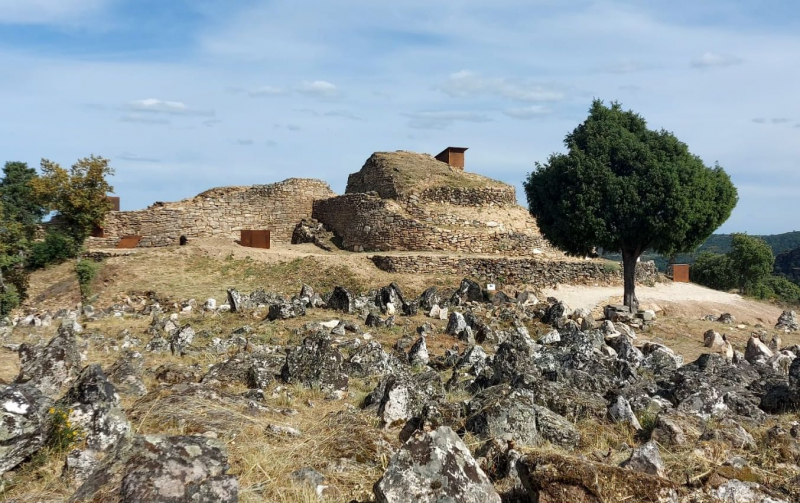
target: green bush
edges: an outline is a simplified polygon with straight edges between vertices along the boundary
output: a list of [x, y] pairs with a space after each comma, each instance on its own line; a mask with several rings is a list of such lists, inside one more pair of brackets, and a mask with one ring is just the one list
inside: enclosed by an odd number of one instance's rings
[[40, 269], [52, 264], [62, 263], [76, 256], [78, 252], [78, 246], [72, 238], [58, 231], [52, 231], [47, 233], [44, 240], [33, 244], [28, 261], [28, 267], [33, 270]]
[[12, 310], [19, 306], [20, 302], [20, 297], [16, 288], [13, 284], [7, 283], [4, 287], [0, 287], [0, 316], [4, 317], [10, 314]]
[[59, 407], [54, 407], [49, 409], [50, 421], [50, 428], [48, 438], [49, 447], [56, 452], [64, 452], [83, 439], [84, 433], [82, 429], [72, 423], [69, 416], [73, 409], [66, 409]]
[[800, 287], [783, 277], [779, 276], [771, 276], [748, 288], [748, 294], [761, 299], [774, 299], [789, 303], [800, 303]]
[[739, 287], [737, 277], [731, 259], [726, 255], [719, 255], [708, 253], [702, 253], [697, 258], [696, 262], [690, 269], [691, 282], [706, 286], [713, 289], [726, 291]]
[[79, 284], [82, 299], [88, 299], [92, 294], [91, 284], [98, 272], [99, 268], [99, 264], [91, 260], [83, 259], [76, 262], [75, 269]]

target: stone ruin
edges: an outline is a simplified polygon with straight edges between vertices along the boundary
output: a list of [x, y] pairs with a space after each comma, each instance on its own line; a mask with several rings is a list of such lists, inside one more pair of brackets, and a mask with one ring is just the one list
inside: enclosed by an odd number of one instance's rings
[[110, 212], [102, 227], [104, 238], [90, 238], [89, 245], [93, 248], [115, 247], [124, 236], [141, 236], [138, 247], [170, 246], [179, 244], [181, 237], [191, 238], [218, 237], [239, 240], [241, 230], [256, 229], [270, 229], [273, 242], [289, 243], [295, 226], [300, 220], [311, 217], [313, 200], [329, 198], [336, 195], [325, 182], [314, 179], [292, 178], [275, 184], [244, 187], [225, 187], [211, 189], [195, 197], [178, 202], [156, 203], [143, 210]]
[[103, 237], [92, 237], [89, 244], [93, 248], [116, 247], [125, 236], [140, 236], [138, 247], [177, 245], [182, 239], [213, 237], [239, 239], [240, 231], [258, 229], [270, 230], [272, 240], [277, 243], [312, 242], [322, 246], [322, 240], [292, 238], [299, 224], [317, 226], [337, 241], [338, 246], [351, 251], [424, 251], [452, 253], [489, 254], [523, 257], [538, 255], [549, 258], [562, 257], [541, 235], [535, 221], [526, 209], [518, 205], [514, 187], [482, 176], [454, 168], [427, 154], [400, 151], [374, 153], [359, 172], [350, 175], [345, 194], [337, 197], [324, 181], [294, 178], [270, 185], [214, 188], [190, 199], [169, 203], [157, 203], [143, 210], [110, 212], [102, 227]]

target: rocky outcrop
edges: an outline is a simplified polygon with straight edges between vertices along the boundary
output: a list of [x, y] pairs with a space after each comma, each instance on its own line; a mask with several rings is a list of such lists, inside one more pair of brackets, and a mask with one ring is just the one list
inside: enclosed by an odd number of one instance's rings
[[49, 410], [53, 402], [37, 388], [30, 384], [16, 384], [0, 387], [0, 443], [0, 475], [14, 468], [41, 448], [47, 440], [49, 431]]
[[74, 321], [66, 320], [60, 327], [56, 336], [45, 347], [22, 344], [19, 349], [21, 371], [15, 382], [20, 383], [31, 383], [44, 393], [51, 396], [57, 394], [61, 387], [69, 384], [76, 378], [81, 367], [81, 361]]

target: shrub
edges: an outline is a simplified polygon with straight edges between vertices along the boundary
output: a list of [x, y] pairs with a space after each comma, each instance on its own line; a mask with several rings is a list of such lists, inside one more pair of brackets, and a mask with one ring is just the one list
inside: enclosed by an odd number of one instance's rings
[[19, 306], [20, 302], [20, 297], [16, 288], [13, 284], [8, 283], [1, 287], [0, 288], [0, 316], [4, 317], [10, 314], [12, 310]]
[[50, 231], [46, 235], [44, 240], [33, 244], [28, 263], [29, 269], [40, 269], [52, 264], [58, 264], [75, 257], [78, 251], [78, 247], [74, 240], [65, 234], [57, 231]]
[[690, 269], [690, 276], [692, 282], [718, 290], [728, 291], [738, 286], [737, 276], [734, 271], [731, 259], [726, 255], [719, 255], [708, 253], [702, 253], [698, 257], [695, 263]]
[[75, 269], [79, 284], [82, 299], [88, 299], [92, 294], [91, 284], [98, 272], [99, 268], [99, 264], [91, 260], [83, 259], [76, 262]]
[[49, 408], [50, 422], [50, 426], [48, 438], [49, 447], [56, 452], [65, 452], [75, 444], [81, 441], [83, 437], [83, 432], [81, 428], [73, 425], [69, 417], [72, 410], [58, 407]]

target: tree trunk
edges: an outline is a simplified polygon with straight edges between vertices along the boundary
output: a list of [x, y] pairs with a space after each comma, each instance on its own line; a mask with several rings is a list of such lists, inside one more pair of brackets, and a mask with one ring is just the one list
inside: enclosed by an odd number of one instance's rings
[[639, 254], [625, 250], [622, 251], [623, 261], [624, 293], [624, 305], [629, 307], [632, 313], [636, 313], [638, 309], [638, 300], [635, 294], [635, 276], [637, 261]]

